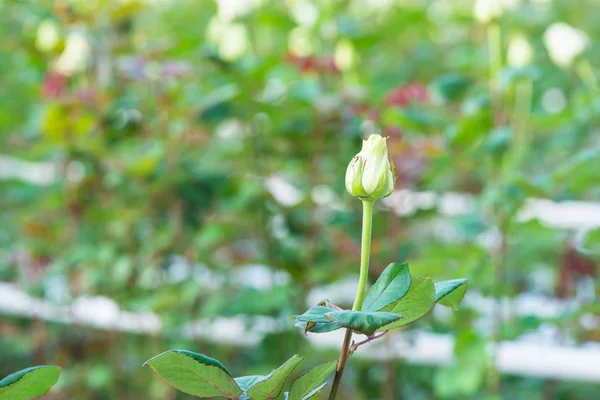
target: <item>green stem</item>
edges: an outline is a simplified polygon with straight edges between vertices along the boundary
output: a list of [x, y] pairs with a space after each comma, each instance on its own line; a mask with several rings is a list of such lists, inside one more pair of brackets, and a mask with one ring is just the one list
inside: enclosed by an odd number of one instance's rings
[[585, 83], [594, 90], [598, 90], [599, 88], [598, 79], [595, 74], [593, 69], [588, 59], [587, 58], [583, 60], [576, 66], [576, 70], [584, 82]]
[[[504, 113], [504, 103], [500, 85], [500, 74], [502, 67], [502, 34], [499, 22], [495, 21], [489, 24], [487, 28], [488, 46], [490, 61], [489, 81], [490, 87], [492, 122], [493, 127], [500, 127], [505, 124]], [[494, 314], [495, 329], [491, 338], [494, 348], [492, 358], [488, 388], [489, 393], [493, 395], [499, 395], [501, 377], [496, 365], [497, 357], [497, 351], [500, 341], [502, 328], [501, 299], [505, 282], [505, 266], [506, 244], [504, 232], [502, 232], [502, 241], [501, 248], [497, 251], [496, 258], [494, 282], [494, 296], [497, 303], [497, 307]], [[498, 192], [506, 171], [505, 167], [498, 170], [493, 171], [492, 179], [489, 185], [495, 186], [493, 191], [498, 194]], [[491, 215], [497, 215], [494, 208]]]
[[528, 153], [531, 141], [528, 124], [531, 110], [533, 87], [533, 83], [531, 79], [525, 78], [516, 83], [515, 94], [515, 101], [511, 121], [511, 125], [515, 134], [514, 138], [511, 142], [508, 154], [503, 161], [501, 182], [505, 182], [510, 181], [522, 174], [522, 167], [523, 161]]
[[[353, 307], [353, 311], [360, 311], [364, 300], [367, 281], [370, 255], [370, 250], [372, 231], [372, 222], [374, 201], [370, 200], [363, 200], [363, 217], [362, 226], [361, 249], [360, 274], [358, 287]], [[338, 391], [345, 366], [350, 355], [349, 351], [352, 334], [352, 330], [347, 328], [336, 370], [336, 372], [329, 398], [329, 400], [335, 400]]]
[[500, 27], [497, 22], [493, 22], [488, 25], [487, 30], [488, 46], [490, 67], [489, 76], [489, 82], [491, 95], [492, 115], [492, 124], [495, 126], [500, 126], [504, 124], [503, 115], [503, 107], [499, 82], [500, 74], [502, 67], [502, 37]]
[[374, 201], [363, 200], [363, 215], [362, 226], [361, 249], [360, 272], [359, 282], [356, 296], [353, 307], [353, 311], [360, 311], [365, 297], [365, 292], [368, 276], [372, 230], [373, 209]]

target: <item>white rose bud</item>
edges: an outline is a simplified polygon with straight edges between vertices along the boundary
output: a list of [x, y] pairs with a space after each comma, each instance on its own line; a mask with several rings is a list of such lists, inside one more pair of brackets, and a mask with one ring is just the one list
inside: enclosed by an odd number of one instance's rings
[[386, 139], [376, 134], [372, 134], [368, 139], [363, 141], [362, 149], [352, 160], [347, 168], [345, 181], [347, 191], [352, 195], [364, 200], [377, 200], [389, 196], [394, 190], [395, 173], [394, 166], [390, 159], [387, 147]]

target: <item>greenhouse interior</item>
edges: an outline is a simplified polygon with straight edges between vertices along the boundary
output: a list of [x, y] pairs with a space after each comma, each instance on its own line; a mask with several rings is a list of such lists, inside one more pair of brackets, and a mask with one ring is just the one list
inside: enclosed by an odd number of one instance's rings
[[183, 400], [199, 398], [235, 400], [600, 400], [600, 1], [585, 0], [0, 0], [0, 400]]

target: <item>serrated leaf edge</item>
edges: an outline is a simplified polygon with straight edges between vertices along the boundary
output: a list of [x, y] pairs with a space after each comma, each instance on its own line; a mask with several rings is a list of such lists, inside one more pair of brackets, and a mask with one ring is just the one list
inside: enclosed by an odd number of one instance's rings
[[[232, 379], [237, 388], [243, 393], [242, 389], [239, 386], [231, 376], [227, 370], [214, 365], [205, 364], [191, 357], [176, 350], [168, 350], [158, 355], [153, 357], [145, 362], [142, 366], [144, 367], [146, 366], [150, 367], [157, 377], [170, 386], [180, 391], [191, 395], [196, 396], [195, 394], [176, 388], [169, 382], [163, 378], [153, 366], [150, 362], [155, 359], [168, 353], [176, 353], [182, 356], [187, 357], [198, 363], [210, 368], [217, 368], [228, 374]], [[192, 370], [190, 370], [193, 374], [197, 376], [214, 387], [220, 392], [227, 398], [233, 400], [237, 399], [239, 396], [234, 396], [227, 392], [223, 389], [201, 375]]]

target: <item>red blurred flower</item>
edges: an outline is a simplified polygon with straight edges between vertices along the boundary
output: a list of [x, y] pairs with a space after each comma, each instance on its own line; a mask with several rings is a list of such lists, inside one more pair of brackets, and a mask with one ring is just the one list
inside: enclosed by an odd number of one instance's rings
[[402, 131], [399, 127], [389, 125], [384, 127], [384, 136], [390, 137], [396, 139], [400, 139], [400, 141], [403, 137]]
[[65, 91], [67, 87], [67, 77], [55, 71], [49, 71], [44, 78], [41, 89], [41, 96], [44, 98], [56, 98], [62, 95]]
[[386, 97], [385, 102], [391, 106], [405, 107], [414, 102], [422, 103], [428, 101], [428, 92], [426, 87], [419, 83], [412, 83], [400, 86], [392, 90]]
[[313, 72], [339, 74], [339, 71], [332, 56], [324, 56], [320, 58], [313, 56], [298, 56], [291, 53], [287, 53], [284, 59], [287, 63], [297, 66], [300, 71], [304, 73]]
[[320, 62], [321, 70], [329, 72], [335, 75], [339, 74], [340, 72], [336, 64], [333, 56], [325, 56], [320, 59]]
[[379, 122], [380, 114], [379, 110], [365, 103], [353, 103], [350, 108], [352, 115], [358, 115], [362, 116], [366, 119], [376, 122]]
[[88, 105], [89, 106], [93, 106], [95, 105], [97, 100], [94, 91], [88, 88], [83, 88], [78, 90], [75, 94], [76, 100]]

